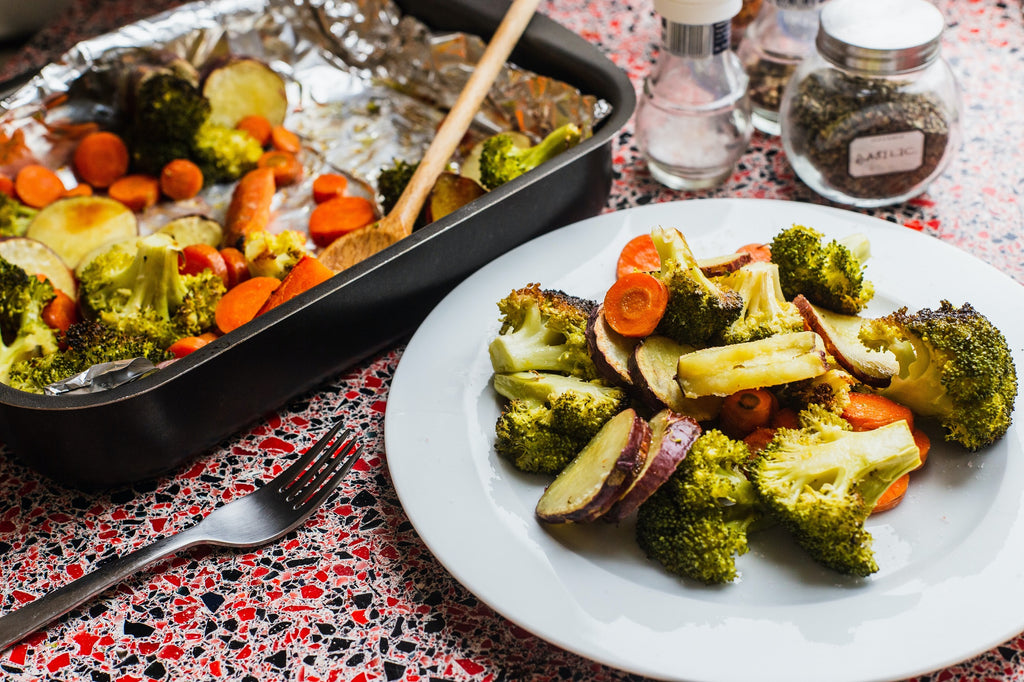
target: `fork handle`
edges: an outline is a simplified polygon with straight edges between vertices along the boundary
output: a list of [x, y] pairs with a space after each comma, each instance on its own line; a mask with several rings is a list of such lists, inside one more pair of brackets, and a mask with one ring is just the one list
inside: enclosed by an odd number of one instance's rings
[[161, 538], [150, 544], [126, 555], [113, 558], [105, 562], [93, 571], [11, 612], [0, 617], [0, 652], [119, 582], [160, 559], [201, 542], [202, 538], [192, 531], [194, 526], [177, 534]]

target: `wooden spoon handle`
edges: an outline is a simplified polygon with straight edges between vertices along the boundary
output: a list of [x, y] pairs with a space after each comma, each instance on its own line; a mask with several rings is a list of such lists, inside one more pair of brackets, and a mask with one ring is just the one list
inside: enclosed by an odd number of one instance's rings
[[471, 124], [487, 94], [535, 12], [540, 0], [514, 0], [499, 25], [455, 103], [447, 114], [406, 187], [388, 217], [397, 230], [399, 225], [404, 237], [409, 234], [435, 182], [445, 168]]

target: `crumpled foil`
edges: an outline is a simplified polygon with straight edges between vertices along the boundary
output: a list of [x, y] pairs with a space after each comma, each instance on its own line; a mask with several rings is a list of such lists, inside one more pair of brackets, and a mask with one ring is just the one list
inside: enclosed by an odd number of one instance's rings
[[[133, 70], [142, 65], [161, 62], [168, 56], [186, 59], [198, 68], [227, 55], [261, 58], [286, 79], [290, 110], [284, 124], [303, 139], [304, 181], [276, 194], [273, 229], [305, 229], [309, 216], [312, 178], [323, 171], [341, 172], [351, 179], [349, 192], [375, 199], [374, 185], [380, 170], [398, 159], [414, 162], [420, 158], [449, 106], [454, 102], [485, 46], [478, 37], [461, 33], [434, 33], [413, 16], [403, 15], [390, 0], [219, 0], [188, 4], [79, 44], [1, 102], [0, 133], [21, 136], [31, 153], [0, 168], [13, 175], [19, 165], [38, 160], [58, 170], [68, 188], [77, 183], [68, 166], [76, 142], [95, 125], [115, 130], [120, 126]], [[610, 112], [610, 105], [569, 85], [510, 64], [500, 75], [474, 123], [469, 142], [503, 130], [520, 130], [537, 139], [564, 122], [574, 122], [587, 132]], [[139, 215], [140, 233], [146, 235], [177, 216], [200, 213], [221, 221], [230, 199], [231, 185], [208, 187], [195, 199], [156, 206]], [[107, 389], [147, 374], [153, 368], [117, 365], [98, 368], [52, 389], [53, 393]]]

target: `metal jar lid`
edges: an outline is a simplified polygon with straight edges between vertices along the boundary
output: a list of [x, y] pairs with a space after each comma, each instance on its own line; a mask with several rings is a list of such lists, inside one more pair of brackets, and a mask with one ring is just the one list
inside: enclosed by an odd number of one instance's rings
[[926, 0], [831, 0], [821, 11], [819, 29], [816, 41], [817, 48], [822, 57], [840, 68], [872, 75], [893, 75], [917, 70], [934, 61], [940, 53], [940, 41], [945, 22], [941, 12]]

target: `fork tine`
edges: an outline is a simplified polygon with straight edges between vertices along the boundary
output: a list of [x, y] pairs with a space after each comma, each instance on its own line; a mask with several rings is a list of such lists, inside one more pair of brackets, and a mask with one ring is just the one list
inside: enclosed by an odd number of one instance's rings
[[276, 478], [274, 482], [279, 482], [278, 490], [282, 492], [294, 486], [301, 475], [307, 468], [319, 455], [322, 450], [330, 443], [332, 439], [344, 426], [344, 421], [340, 418], [331, 429], [323, 436], [299, 459], [292, 464]]
[[297, 506], [303, 505], [318, 506], [324, 499], [348, 473], [361, 455], [361, 446], [352, 441], [343, 444], [342, 450], [320, 473], [313, 481], [303, 488], [302, 493], [296, 502]]
[[288, 493], [287, 498], [290, 501], [301, 495], [303, 491], [308, 489], [311, 481], [315, 479], [324, 468], [331, 465], [335, 458], [336, 454], [352, 436], [351, 430], [344, 430], [330, 443], [324, 443], [327, 449], [320, 448], [321, 451], [316, 459], [297, 480], [283, 490]]

